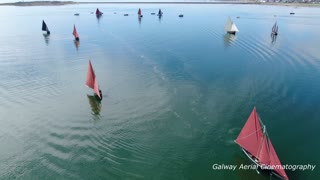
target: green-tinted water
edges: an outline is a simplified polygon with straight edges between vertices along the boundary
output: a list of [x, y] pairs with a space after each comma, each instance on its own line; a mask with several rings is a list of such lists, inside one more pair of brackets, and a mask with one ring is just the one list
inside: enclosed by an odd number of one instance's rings
[[[320, 12], [318, 8], [302, 8], [267, 6], [241, 5], [109, 5], [82, 5], [54, 7], [0, 7], [0, 75], [0, 179], [187, 179], [270, 179], [269, 175], [259, 175], [253, 170], [219, 171], [211, 169], [213, 164], [251, 164], [234, 141], [255, 105], [266, 127], [282, 164], [319, 164], [320, 152], [319, 136], [320, 68], [319, 34], [320, 26]], [[95, 101], [92, 90], [85, 86], [87, 67], [90, 58], [103, 94], [102, 103]], [[318, 179], [320, 166], [313, 171], [286, 171], [290, 179]], [[232, 18], [240, 31], [235, 37], [225, 36], [224, 26], [228, 16]], [[269, 34], [276, 19], [279, 25], [279, 35], [273, 43]], [[41, 32], [41, 23], [44, 18], [51, 32], [50, 38], [44, 38]], [[76, 24], [80, 39], [79, 48], [75, 47], [72, 34], [73, 24]], [[92, 14], [98, 6], [104, 14], [99, 20]], [[149, 13], [157, 13], [159, 6], [165, 14], [161, 19]], [[139, 21], [136, 14], [139, 6], [145, 16]], [[129, 12], [128, 18], [122, 15]], [[80, 12], [78, 17], [72, 14]], [[178, 17], [183, 12], [184, 18]], [[297, 14], [289, 15], [293, 11]]]

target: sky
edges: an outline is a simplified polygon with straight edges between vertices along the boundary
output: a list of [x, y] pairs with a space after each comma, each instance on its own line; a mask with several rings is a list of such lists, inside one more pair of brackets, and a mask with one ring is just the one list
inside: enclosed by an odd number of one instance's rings
[[[212, 1], [210, 0], [24, 0], [25, 2], [30, 1], [67, 1], [84, 2], [103, 2], [112, 1], [110, 2], [115, 1], [126, 1], [124, 2], [131, 1], [137, 1], [141, 2], [146, 1], [157, 1], [157, 2], [161, 1], [165, 2], [172, 1]], [[24, 1], [22, 0], [0, 0], [0, 3], [4, 3], [13, 2]]]

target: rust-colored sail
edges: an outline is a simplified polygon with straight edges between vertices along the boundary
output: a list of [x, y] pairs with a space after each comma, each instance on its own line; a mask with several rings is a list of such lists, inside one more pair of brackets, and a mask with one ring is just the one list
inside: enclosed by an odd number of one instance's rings
[[96, 79], [94, 81], [94, 89], [93, 89], [96, 95], [101, 99], [101, 96], [99, 91], [99, 87]]
[[99, 16], [103, 14], [97, 7], [96, 11], [96, 15]]
[[139, 7], [138, 14], [140, 17], [142, 15], [141, 10]]
[[260, 146], [257, 151], [258, 151], [257, 159], [259, 159], [259, 162], [263, 164], [269, 165], [270, 163], [270, 158], [268, 145], [268, 141], [266, 136], [265, 135], [262, 139]]
[[92, 89], [94, 90], [94, 91], [101, 100], [100, 91], [99, 93], [99, 88], [95, 75], [90, 59], [89, 62], [87, 74], [86, 85]]
[[76, 30], [75, 24], [74, 26], [73, 33], [72, 33], [76, 39], [79, 39], [79, 36]]
[[91, 88], [94, 89], [94, 85], [95, 75], [94, 71], [92, 67], [91, 61], [89, 59], [89, 62], [87, 74], [86, 85]]
[[261, 126], [258, 115], [256, 111], [256, 110], [255, 106], [254, 108], [246, 123], [242, 129], [239, 135], [235, 141], [238, 144], [243, 148], [252, 154], [253, 156], [258, 157], [259, 151], [258, 151], [262, 140], [264, 136], [262, 127]]
[[270, 155], [269, 153], [270, 157], [270, 165], [275, 166], [273, 167], [277, 167], [273, 169], [281, 176], [284, 178], [284, 179], [289, 180], [289, 179], [284, 170], [285, 169], [283, 169], [278, 166], [282, 166], [282, 165], [278, 157], [272, 144], [270, 138], [269, 140], [269, 149]]

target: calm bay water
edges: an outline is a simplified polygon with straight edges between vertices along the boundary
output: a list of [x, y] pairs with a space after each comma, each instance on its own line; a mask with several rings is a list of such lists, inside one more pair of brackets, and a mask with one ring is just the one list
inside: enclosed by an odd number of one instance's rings
[[[103, 5], [78, 5], [55, 7], [0, 7], [0, 75], [0, 179], [211, 179], [270, 179], [270, 177], [259, 175], [253, 170], [219, 171], [211, 169], [213, 164], [251, 164], [234, 141], [255, 105], [266, 127], [282, 164], [317, 164], [315, 171], [286, 171], [290, 179], [318, 179], [320, 172], [320, 144], [317, 139], [320, 135], [319, 111], [320, 107], [320, 54], [319, 47], [320, 13], [319, 8], [304, 8], [244, 5], [136, 5], [107, 4]], [[93, 92], [85, 86], [86, 72], [90, 58], [103, 94], [103, 99], [100, 104], [92, 97]], [[232, 18], [240, 31], [235, 37], [227, 36], [223, 30], [228, 15]], [[279, 26], [279, 36], [272, 42], [270, 35], [271, 28], [277, 19]], [[41, 23], [44, 18], [52, 34], [46, 39], [41, 32]], [[72, 33], [75, 23], [80, 37], [79, 48], [75, 48]], [[104, 14], [99, 20], [92, 14], [98, 6]], [[156, 12], [161, 8], [165, 15], [160, 19], [149, 13]], [[139, 21], [136, 14], [138, 7], [142, 8], [143, 18]], [[177, 16], [181, 13], [185, 14], [182, 19]], [[129, 12], [128, 18], [122, 15]], [[73, 16], [78, 11], [80, 16]], [[293, 11], [297, 14], [289, 15]]]

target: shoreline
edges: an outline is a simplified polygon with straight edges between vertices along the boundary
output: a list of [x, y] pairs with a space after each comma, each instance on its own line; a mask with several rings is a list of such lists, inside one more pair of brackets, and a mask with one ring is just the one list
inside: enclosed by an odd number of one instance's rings
[[19, 1], [21, 2], [7, 3], [0, 3], [0, 6], [59, 6], [66, 5], [77, 4], [77, 2], [71, 1], [31, 1], [25, 2]]
[[65, 5], [86, 4], [205, 4], [203, 5], [210, 4], [225, 4], [246, 5], [263, 5], [278, 6], [299, 7], [320, 7], [320, 3], [314, 3], [316, 4], [310, 3], [267, 3], [251, 1], [217, 1], [205, 2], [207, 1], [199, 2], [195, 1], [185, 2], [180, 1], [172, 2], [129, 2], [131, 1], [123, 2], [85, 2], [65, 1], [28, 1], [30, 2], [25, 2], [5, 3], [0, 3], [0, 6], [24, 6], [22, 7], [29, 6], [60, 6]]

